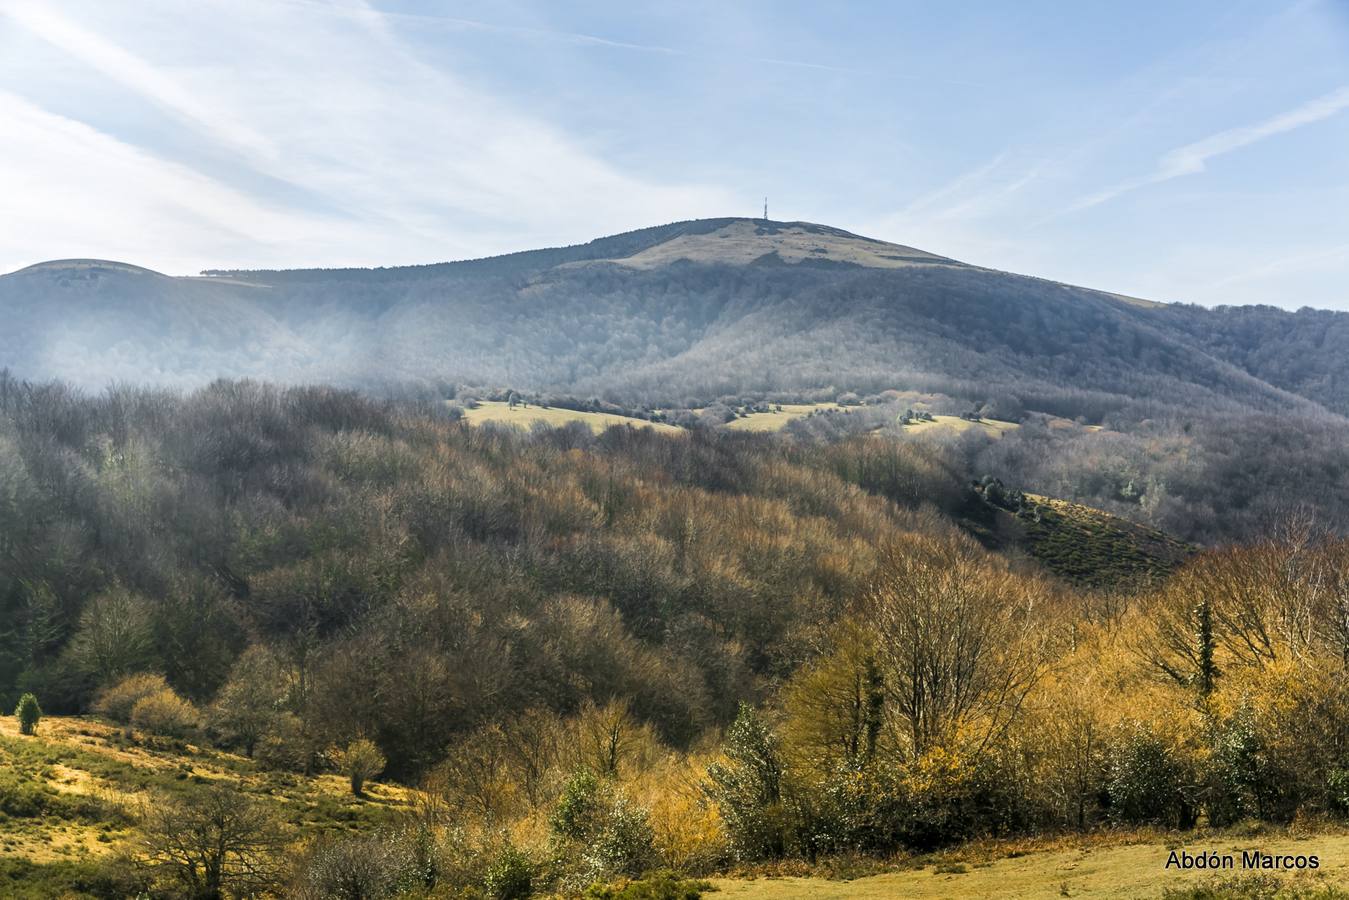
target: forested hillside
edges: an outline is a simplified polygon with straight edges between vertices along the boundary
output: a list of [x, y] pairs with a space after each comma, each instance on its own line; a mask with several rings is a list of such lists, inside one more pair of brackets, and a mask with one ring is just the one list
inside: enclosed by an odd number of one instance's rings
[[[785, 859], [884, 858], [974, 838], [1104, 826], [1217, 827], [1249, 818], [1279, 823], [1345, 815], [1349, 548], [1306, 518], [1284, 520], [1251, 546], [1196, 554], [1161, 536], [972, 476], [963, 437], [909, 439], [879, 434], [750, 433], [698, 427], [666, 433], [621, 426], [596, 434], [583, 424], [527, 432], [460, 421], [445, 402], [377, 401], [356, 392], [220, 381], [192, 394], [115, 387], [93, 396], [0, 378], [0, 697], [36, 735], [0, 735], [12, 776], [0, 780], [0, 812], [34, 836], [60, 817], [103, 832], [80, 866], [7, 869], [22, 885], [59, 885], [87, 896], [200, 896], [196, 863], [172, 854], [185, 835], [211, 834], [250, 862], [213, 875], [227, 892], [263, 887], [302, 897], [568, 894], [663, 867], [696, 876]], [[366, 781], [382, 777], [412, 789], [395, 809], [363, 802]], [[349, 779], [355, 801], [327, 801], [335, 772]], [[51, 785], [75, 777], [93, 780], [77, 801]], [[194, 759], [173, 779], [164, 752]], [[42, 743], [50, 727], [80, 748]], [[93, 714], [89, 727], [51, 716]]]
[[619, 427], [596, 437], [583, 426], [530, 435], [458, 423], [444, 406], [399, 407], [328, 389], [289, 389], [223, 382], [188, 397], [128, 388], [85, 399], [59, 386], [30, 386], [0, 378], [0, 533], [4, 540], [0, 588], [8, 639], [1, 644], [4, 696], [37, 685], [50, 711], [83, 712], [108, 681], [142, 670], [160, 671], [192, 702], [208, 702], [227, 680], [239, 653], [257, 644], [304, 685], [303, 728], [314, 747], [351, 730], [379, 735], [396, 773], [416, 773], [436, 758], [454, 735], [491, 718], [535, 707], [572, 712], [588, 702], [630, 701], [665, 739], [681, 745], [735, 715], [735, 704], [793, 669], [871, 574], [877, 545], [912, 531], [957, 536], [957, 528], [913, 511], [923, 502], [956, 507], [966, 488], [931, 448], [857, 442], [798, 448], [761, 436], [696, 431], [673, 438]]
[[869, 393], [892, 388], [936, 391], [976, 401], [1010, 393], [1029, 409], [1097, 422], [1114, 413], [1140, 418], [1175, 409], [1281, 412], [1349, 411], [1342, 383], [1349, 331], [1345, 314], [1163, 306], [978, 267], [818, 225], [711, 218], [647, 229], [568, 248], [525, 252], [489, 259], [393, 269], [220, 272], [201, 278], [170, 278], [126, 265], [83, 261], [43, 264], [0, 278], [0, 305], [10, 326], [0, 338], [0, 360], [23, 378], [59, 377], [92, 387], [114, 380], [196, 386], [224, 376], [369, 386], [419, 384], [447, 391], [458, 385], [551, 391], [659, 406], [700, 404], [721, 396], [824, 389]]

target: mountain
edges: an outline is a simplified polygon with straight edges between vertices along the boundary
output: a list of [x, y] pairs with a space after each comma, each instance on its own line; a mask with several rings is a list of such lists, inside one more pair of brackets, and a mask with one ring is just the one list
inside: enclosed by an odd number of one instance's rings
[[1155, 303], [994, 270], [821, 225], [727, 218], [676, 223], [604, 238], [579, 246], [522, 252], [486, 259], [397, 268], [266, 271], [210, 271], [198, 277], [170, 277], [126, 264], [84, 259], [44, 263], [0, 277], [0, 307], [10, 325], [0, 337], [0, 364], [23, 378], [60, 378], [91, 387], [113, 380], [196, 386], [222, 376], [356, 385], [407, 384], [497, 386], [666, 405], [735, 396], [816, 390], [874, 392], [899, 386], [977, 400], [1009, 395], [1029, 409], [1094, 420], [1127, 407], [1141, 413], [1167, 409], [1349, 411], [1349, 314], [1264, 308], [1205, 308]]

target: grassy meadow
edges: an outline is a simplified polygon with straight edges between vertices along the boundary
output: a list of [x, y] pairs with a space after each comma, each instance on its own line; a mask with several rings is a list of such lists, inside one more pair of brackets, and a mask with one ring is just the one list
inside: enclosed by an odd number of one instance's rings
[[284, 823], [292, 836], [366, 832], [391, 823], [408, 807], [409, 793], [404, 787], [381, 783], [369, 784], [362, 799], [353, 797], [345, 780], [334, 774], [308, 776], [266, 770], [242, 756], [183, 741], [158, 738], [89, 717], [45, 716], [33, 736], [21, 736], [15, 717], [0, 717], [0, 896], [8, 898], [88, 897], [106, 893], [106, 888], [94, 888], [112, 858], [140, 852], [140, 823], [149, 809], [168, 799], [191, 798], [194, 792], [213, 785], [227, 785], [243, 793]]
[[572, 422], [581, 422], [597, 433], [611, 426], [624, 425], [654, 429], [661, 432], [673, 433], [681, 430], [674, 426], [616, 414], [581, 411], [556, 407], [518, 404], [513, 407], [505, 401], [485, 401], [478, 401], [477, 406], [464, 410], [465, 418], [470, 424], [478, 425], [492, 423], [520, 426], [528, 429], [540, 423], [552, 427], [562, 426]]
[[774, 432], [782, 430], [790, 422], [815, 412], [842, 408], [836, 403], [822, 403], [820, 404], [782, 404], [770, 412], [756, 412], [736, 419], [725, 426], [729, 429], [738, 431], [759, 432]]
[[1123, 900], [1170, 897], [1214, 900], [1251, 897], [1344, 897], [1334, 889], [1349, 883], [1349, 834], [1296, 836], [1287, 833], [1257, 837], [1219, 835], [1205, 841], [1186, 834], [1183, 846], [1192, 852], [1201, 849], [1234, 854], [1239, 865], [1242, 849], [1272, 854], [1319, 855], [1323, 867], [1316, 872], [1274, 875], [1255, 873], [1166, 870], [1165, 865], [1172, 848], [1180, 849], [1177, 836], [1143, 834], [1120, 838], [1083, 839], [1040, 847], [1028, 843], [1002, 842], [969, 845], [915, 861], [910, 868], [847, 880], [792, 876], [713, 880], [721, 898], [733, 900], [872, 900], [903, 897], [912, 900], [946, 900], [950, 898], [998, 898], [1008, 900], [1066, 897]]
[[912, 422], [902, 427], [905, 433], [912, 434], [943, 428], [954, 429], [957, 433], [978, 428], [989, 436], [996, 438], [1019, 427], [1017, 423], [991, 419], [982, 419], [974, 421], [955, 416], [945, 415], [934, 415], [931, 421]]

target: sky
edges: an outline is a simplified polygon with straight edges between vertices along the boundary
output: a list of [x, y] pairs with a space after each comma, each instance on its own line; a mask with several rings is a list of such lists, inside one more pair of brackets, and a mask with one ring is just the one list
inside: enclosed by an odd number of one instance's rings
[[1136, 2], [892, 2], [501, 0], [0, 0], [0, 273], [54, 257], [107, 257], [179, 275], [214, 268], [401, 265], [584, 242], [602, 235], [689, 218], [759, 214], [766, 195], [771, 219], [819, 222], [983, 265], [1157, 300], [1349, 309], [1349, 0]]

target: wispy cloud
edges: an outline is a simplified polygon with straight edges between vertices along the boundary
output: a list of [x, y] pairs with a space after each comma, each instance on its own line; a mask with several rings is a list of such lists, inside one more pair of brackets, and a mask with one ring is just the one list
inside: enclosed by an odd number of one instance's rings
[[[367, 7], [359, 15], [377, 15], [389, 21], [413, 23], [423, 27], [427, 25], [505, 35], [534, 40], [543, 40], [669, 56], [694, 57], [707, 55], [695, 49], [622, 40], [579, 32], [523, 26], [507, 25], [460, 17], [435, 14], [383, 10]], [[766, 65], [840, 72], [852, 71], [847, 67], [815, 61], [756, 56], [748, 57], [750, 61]], [[288, 2], [331, 14], [352, 16], [359, 13], [351, 7], [336, 6], [309, 0], [284, 0]]]
[[425, 13], [411, 13], [403, 11], [382, 10], [363, 4], [359, 7], [346, 6], [309, 0], [282, 0], [288, 4], [327, 14], [360, 17], [377, 16], [385, 20], [399, 21], [531, 38], [668, 55], [682, 55], [685, 51], [671, 47], [617, 40], [584, 33], [522, 26], [505, 25], [460, 17]]
[[1226, 130], [1170, 151], [1160, 158], [1154, 172], [1121, 182], [1082, 198], [1067, 208], [1066, 212], [1077, 212], [1102, 204], [1134, 190], [1180, 177], [1204, 172], [1210, 160], [1275, 136], [1328, 119], [1349, 108], [1349, 86], [1345, 86], [1259, 123]]
[[1040, 177], [1043, 163], [1035, 163], [1028, 166], [1011, 161], [1012, 151], [1006, 150], [913, 199], [900, 210], [883, 221], [888, 232], [897, 229], [930, 229], [938, 223], [961, 224], [987, 218], [999, 212], [1021, 191]]
[[981, 185], [992, 174], [1002, 166], [1007, 154], [1004, 151], [990, 160], [962, 173], [946, 183], [919, 196], [909, 202], [899, 214], [902, 219], [931, 213], [933, 209], [939, 207]]
[[0, 13], [75, 58], [87, 64], [107, 77], [146, 98], [219, 141], [251, 156], [272, 158], [277, 154], [274, 145], [257, 131], [217, 109], [206, 109], [200, 99], [159, 69], [115, 43], [61, 14], [49, 3], [40, 3], [29, 0], [3, 0], [0, 4]]
[[[294, 248], [296, 234], [318, 245], [361, 239], [362, 235], [349, 225], [273, 207], [196, 171], [120, 141], [85, 124], [50, 112], [16, 95], [0, 90], [0, 120], [5, 122], [5, 140], [0, 141], [0, 195], [4, 211], [0, 221], [0, 272], [38, 261], [28, 248], [62, 248], [61, 256], [125, 259], [179, 271], [193, 271], [201, 260], [254, 251], [257, 245]], [[158, 247], [153, 259], [146, 251]]]
[[1343, 271], [1349, 259], [1349, 243], [1285, 255], [1268, 260], [1257, 266], [1234, 272], [1210, 284], [1206, 290], [1212, 295], [1230, 287], [1263, 280], [1283, 277], [1295, 273], [1305, 273], [1309, 271]]
[[[41, 236], [15, 224], [0, 240], [10, 267], [53, 255], [122, 252], [133, 262], [180, 271], [186, 266], [384, 264], [432, 261], [519, 249], [681, 218], [721, 214], [734, 203], [725, 191], [679, 179], [663, 180], [627, 171], [556, 127], [513, 110], [502, 99], [417, 60], [388, 29], [384, 40], [371, 40], [383, 17], [366, 6], [345, 6], [347, 16], [314, 16], [301, 7], [262, 0], [202, 0], [190, 16], [169, 0], [146, 0], [132, 9], [86, 8], [78, 23], [23, 3], [5, 3], [4, 10], [73, 59], [89, 65], [124, 89], [128, 104], [148, 102], [170, 116], [164, 125], [106, 135], [77, 121], [80, 112], [21, 100], [29, 85], [22, 79], [9, 85], [8, 108], [22, 106], [27, 137], [18, 137], [7, 123], [5, 173], [22, 180], [2, 199], [9, 222], [44, 221], [71, 193], [70, 182], [45, 157], [79, 167], [85, 220], [62, 240], [55, 225]], [[233, 154], [202, 156], [192, 169], [179, 153], [174, 124]], [[122, 209], [144, 217], [140, 252], [130, 252]], [[152, 227], [151, 214], [161, 214], [173, 228]], [[147, 189], [137, 198], [134, 179], [142, 179]], [[197, 26], [203, 17], [213, 22], [209, 34]]]

